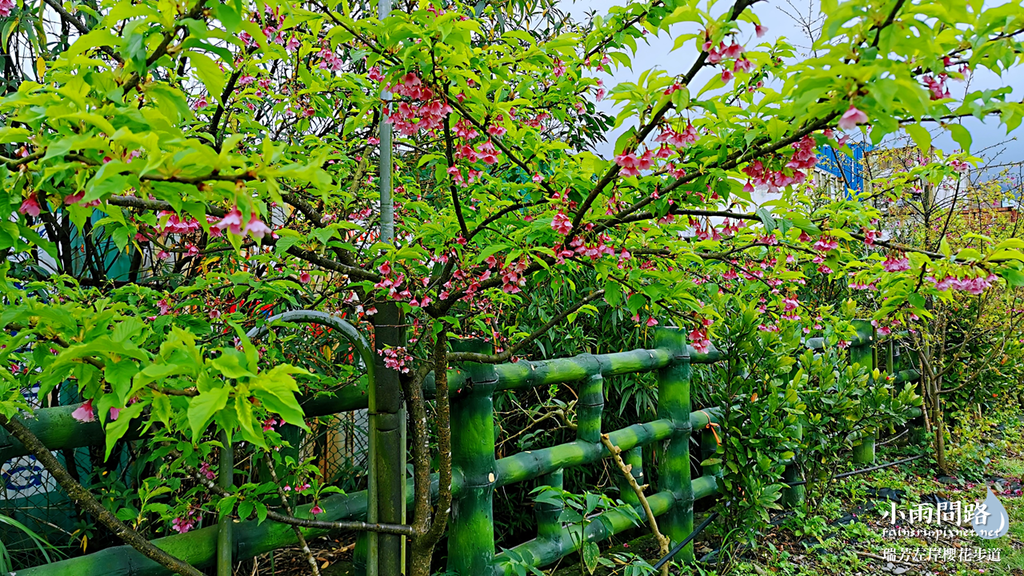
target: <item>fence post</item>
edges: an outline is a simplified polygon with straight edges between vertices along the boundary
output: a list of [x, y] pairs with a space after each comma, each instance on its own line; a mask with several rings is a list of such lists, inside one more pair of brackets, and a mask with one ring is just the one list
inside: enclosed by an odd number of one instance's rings
[[[217, 558], [217, 565], [216, 572], [217, 576], [232, 576], [234, 552], [233, 521], [231, 517], [225, 514], [219, 518], [218, 525]], [[222, 431], [219, 436], [221, 447], [219, 454], [218, 477], [218, 487], [230, 491], [234, 486], [234, 460], [233, 445], [229, 442], [227, 434]]]
[[[367, 517], [369, 522], [404, 524], [405, 501], [406, 457], [402, 431], [404, 408], [398, 372], [385, 366], [379, 352], [373, 360], [376, 364], [374, 377], [369, 382], [369, 476], [368, 483], [369, 503]], [[370, 532], [368, 536], [368, 576], [390, 576], [400, 574], [405, 563], [403, 557], [404, 537], [391, 534], [381, 534]], [[379, 351], [388, 346], [405, 346], [405, 338], [400, 308], [393, 302], [383, 302], [375, 319], [375, 348]]]
[[[562, 526], [559, 519], [564, 509], [564, 503], [559, 500], [559, 503], [543, 502], [535, 502], [535, 513], [537, 524], [538, 539], [551, 539], [560, 535]], [[546, 485], [560, 490], [563, 489], [563, 470], [559, 469], [540, 478], [539, 485]]]
[[[693, 530], [693, 493], [691, 479], [689, 445], [692, 428], [690, 421], [691, 406], [689, 385], [691, 373], [685, 332], [678, 328], [662, 328], [655, 332], [656, 347], [669, 350], [672, 357], [671, 363], [658, 372], [658, 418], [674, 420], [676, 431], [666, 442], [658, 471], [661, 488], [671, 491], [676, 497], [675, 505], [665, 514], [663, 521], [658, 523], [663, 533], [674, 543], [682, 542]], [[693, 550], [691, 542], [675, 557], [680, 561], [693, 562]]]
[[[791, 508], [801, 505], [805, 500], [805, 485], [788, 486], [782, 490], [781, 499], [783, 505]], [[796, 461], [797, 456], [794, 455], [792, 460], [786, 464], [783, 477], [783, 481], [787, 483], [797, 482], [804, 479], [800, 475], [800, 471]], [[802, 426], [798, 423], [793, 426], [794, 437], [798, 440], [802, 439]]]
[[[492, 395], [497, 382], [497, 376], [493, 365], [467, 363], [464, 367], [468, 377], [461, 396], [453, 400], [451, 407], [452, 449], [453, 478], [461, 478], [460, 487], [453, 496], [448, 543], [448, 571], [463, 576], [491, 576], [495, 573], [494, 560], [495, 550], [492, 499], [496, 478], [494, 421]], [[490, 347], [479, 340], [452, 340], [452, 350], [460, 351], [490, 353]]]
[[[876, 367], [875, 348], [875, 330], [868, 320], [853, 320], [859, 338], [868, 342], [850, 348], [850, 362], [866, 366], [870, 372]], [[875, 431], [864, 430], [858, 442], [853, 447], [853, 454], [852, 458], [854, 463], [863, 464], [873, 463], [875, 459]], [[870, 380], [869, 385], [874, 385], [874, 381]]]
[[603, 387], [603, 379], [598, 362], [592, 356], [586, 357], [581, 358], [591, 374], [580, 386], [579, 397], [577, 408], [577, 440], [592, 443], [601, 443], [600, 437], [602, 422], [602, 415], [604, 406]]

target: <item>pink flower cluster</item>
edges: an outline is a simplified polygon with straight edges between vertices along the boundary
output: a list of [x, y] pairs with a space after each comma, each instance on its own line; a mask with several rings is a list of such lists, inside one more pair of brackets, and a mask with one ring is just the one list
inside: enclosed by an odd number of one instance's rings
[[803, 183], [806, 179], [806, 173], [799, 170], [788, 169], [778, 170], [768, 169], [760, 159], [744, 167], [742, 170], [750, 179], [744, 189], [749, 192], [753, 190], [753, 186], [759, 186], [766, 185], [770, 193], [778, 192], [782, 188], [789, 185]]
[[475, 149], [469, 144], [465, 144], [456, 148], [456, 154], [457, 158], [466, 160], [470, 162], [482, 161], [486, 164], [491, 165], [497, 163], [500, 152], [495, 147], [491, 140], [486, 140]]
[[838, 248], [838, 241], [833, 237], [826, 235], [822, 235], [815, 243], [813, 247], [816, 250], [824, 252], [830, 251]]
[[705, 328], [696, 328], [689, 333], [689, 339], [695, 351], [702, 354], [706, 354], [710, 349], [711, 343], [707, 336], [707, 332]]
[[344, 66], [344, 61], [338, 56], [336, 52], [329, 47], [329, 45], [324, 45], [318, 53], [317, 55], [321, 58], [321, 60], [318, 66], [322, 69], [329, 70], [333, 72], [337, 72], [342, 70]]
[[[293, 37], [289, 40], [283, 30], [283, 26], [286, 16], [280, 12], [279, 8], [271, 9], [269, 5], [265, 5], [264, 8], [266, 23], [261, 29], [268, 42], [286, 46], [286, 49], [293, 51], [298, 48], [298, 41]], [[243, 31], [238, 35], [246, 47], [253, 47], [258, 44], [248, 33]], [[254, 13], [251, 19], [253, 23], [260, 24], [256, 13]]]
[[653, 165], [654, 154], [651, 150], [647, 150], [639, 157], [633, 152], [623, 152], [622, 154], [616, 155], [614, 159], [616, 164], [622, 168], [621, 173], [624, 176], [632, 176], [639, 175], [641, 170], [649, 170]]
[[930, 96], [931, 100], [936, 100], [951, 97], [950, 91], [946, 86], [947, 74], [941, 72], [937, 77], [933, 77], [930, 75], [923, 77], [923, 81], [931, 93]]
[[785, 165], [788, 168], [805, 170], [813, 168], [816, 164], [815, 147], [815, 140], [809, 136], [806, 136], [799, 141], [793, 144], [795, 151], [789, 162]]
[[455, 135], [466, 140], [471, 140], [476, 138], [479, 134], [474, 128], [472, 124], [467, 119], [464, 118], [457, 121], [453, 128]]
[[[873, 282], [866, 284], [861, 282], [853, 281], [848, 284], [848, 287], [853, 290], [870, 291], [877, 291], [877, 285]], [[851, 273], [851, 276], [855, 275]]]
[[412, 361], [412, 357], [407, 351], [405, 347], [394, 347], [380, 350], [378, 352], [383, 358], [384, 363], [387, 368], [403, 373], [410, 373], [409, 363]]
[[692, 144], [698, 140], [699, 136], [695, 127], [689, 122], [683, 132], [677, 132], [671, 128], [667, 128], [654, 140], [657, 142], [663, 142], [680, 147]]
[[173, 530], [179, 533], [186, 533], [193, 529], [199, 521], [198, 511], [194, 509], [190, 509], [185, 516], [176, 518], [171, 522]]
[[209, 480], [212, 480], [216, 478], [216, 473], [212, 471], [210, 464], [207, 462], [202, 462], [200, 466], [199, 473]]
[[890, 256], [884, 261], [883, 266], [886, 272], [902, 272], [910, 269], [910, 263], [908, 257], [897, 258], [894, 256]]
[[567, 235], [572, 231], [572, 224], [571, 220], [567, 215], [560, 211], [554, 215], [551, 223], [551, 227], [560, 234]]
[[435, 130], [441, 127], [444, 117], [451, 113], [452, 109], [448, 104], [440, 99], [435, 99], [433, 91], [414, 73], [410, 72], [403, 76], [397, 84], [387, 88], [393, 93], [424, 104], [417, 106], [404, 101], [395, 106], [388, 119], [402, 135], [411, 136], [422, 130]]
[[240, 236], [247, 234], [251, 235], [257, 239], [261, 239], [267, 234], [272, 233], [271, 229], [260, 220], [255, 212], [251, 216], [248, 222], [243, 227], [242, 222], [243, 215], [236, 205], [221, 221], [214, 225], [214, 228], [221, 230], [228, 229], [232, 234]]
[[941, 291], [946, 291], [951, 289], [959, 291], [965, 291], [973, 295], [979, 295], [992, 285], [998, 278], [991, 274], [987, 277], [965, 278], [958, 278], [951, 276], [947, 276], [941, 280], [937, 281], [934, 277], [929, 276], [925, 279], [934, 284], [936, 288]]
[[708, 53], [707, 61], [712, 64], [717, 64], [726, 59], [732, 59], [739, 58], [744, 51], [743, 47], [734, 41], [727, 47], [724, 42], [720, 42], [717, 47], [712, 47], [712, 42], [709, 40], [702, 45], [702, 50]]
[[[513, 294], [520, 293], [522, 288], [526, 283], [526, 278], [523, 273], [528, 269], [529, 261], [524, 258], [512, 265], [506, 266], [496, 262], [503, 282], [502, 289], [505, 293]], [[487, 273], [491, 272], [488, 269]]]
[[11, 12], [16, 6], [14, 0], [0, 0], [0, 16], [5, 17], [9, 16]]
[[[578, 237], [574, 238], [569, 244], [577, 254], [588, 257], [592, 260], [596, 260], [603, 255], [615, 255], [615, 249], [606, 243], [612, 239], [604, 234], [599, 234], [596, 244], [590, 245], [586, 244], [582, 238]], [[559, 255], [564, 256], [561, 252]]]

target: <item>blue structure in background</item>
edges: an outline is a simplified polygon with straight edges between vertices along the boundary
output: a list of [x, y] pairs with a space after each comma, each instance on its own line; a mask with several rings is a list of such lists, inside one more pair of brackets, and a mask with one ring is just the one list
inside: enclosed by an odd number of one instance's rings
[[829, 146], [820, 147], [816, 154], [817, 162], [815, 168], [837, 178], [847, 190], [845, 196], [848, 201], [863, 192], [865, 188], [865, 171], [864, 162], [866, 154], [873, 149], [872, 145], [860, 142], [851, 142], [846, 145], [851, 149], [853, 155], [849, 156], [845, 152], [836, 150]]

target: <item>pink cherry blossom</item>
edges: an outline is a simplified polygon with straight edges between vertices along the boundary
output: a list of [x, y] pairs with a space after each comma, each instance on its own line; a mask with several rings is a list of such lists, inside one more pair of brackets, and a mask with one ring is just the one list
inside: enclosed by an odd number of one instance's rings
[[250, 219], [249, 223], [246, 226], [245, 231], [257, 239], [261, 239], [267, 234], [272, 233], [272, 230], [258, 218], [255, 212]]
[[857, 109], [852, 103], [849, 108], [842, 116], [839, 121], [838, 126], [841, 129], [846, 130], [855, 128], [858, 125], [868, 122], [867, 114]]
[[212, 471], [209, 462], [202, 462], [200, 466], [199, 472], [208, 480], [212, 480], [216, 478], [216, 473]]
[[555, 77], [559, 77], [563, 76], [566, 72], [566, 67], [563, 62], [559, 59], [554, 59], [553, 73]]
[[19, 213], [35, 217], [39, 216], [41, 209], [40, 204], [39, 204], [35, 193], [32, 193], [24, 200], [19, 209]]
[[89, 399], [72, 412], [72, 417], [79, 422], [93, 422], [97, 420], [93, 408], [92, 399]]
[[888, 272], [900, 272], [910, 270], [910, 264], [909, 259], [905, 257], [901, 258], [889, 257], [883, 264], [884, 269]]
[[767, 26], [757, 25], [755, 27], [755, 32], [757, 37], [759, 38], [763, 37], [768, 30]]
[[215, 225], [215, 227], [221, 230], [228, 229], [233, 235], [242, 235], [242, 214], [236, 205], [220, 222]]

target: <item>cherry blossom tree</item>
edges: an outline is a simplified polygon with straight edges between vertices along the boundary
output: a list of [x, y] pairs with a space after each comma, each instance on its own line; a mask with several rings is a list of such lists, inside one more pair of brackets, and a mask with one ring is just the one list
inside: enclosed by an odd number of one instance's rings
[[[273, 456], [282, 440], [267, 421], [306, 425], [295, 394], [317, 388], [319, 379], [244, 337], [261, 310], [305, 307], [345, 315], [370, 333], [376, 309], [398, 306], [407, 342], [380, 351], [387, 369], [400, 372], [409, 408], [416, 483], [411, 574], [428, 575], [432, 550], [444, 531], [451, 494], [451, 464], [446, 379], [436, 378], [440, 503], [432, 509], [429, 497], [430, 450], [421, 381], [457, 362], [505, 362], [528, 352], [534, 339], [603, 301], [646, 327], [668, 321], [689, 328], [696, 347], [706, 348], [717, 336], [713, 295], [721, 291], [758, 299], [761, 331], [821, 333], [820, 322], [797, 295], [807, 281], [855, 281], [882, 289], [886, 313], [923, 314], [907, 287], [920, 274], [994, 285], [1016, 280], [1024, 255], [995, 245], [974, 257], [906, 248], [879, 239], [872, 207], [844, 201], [813, 207], [803, 200], [816, 149], [827, 144], [841, 150], [850, 132], [862, 131], [876, 144], [896, 130], [941, 125], [968, 149], [971, 137], [953, 118], [996, 115], [1008, 131], [1019, 127], [1024, 109], [1004, 92], [975, 90], [955, 99], [942, 87], [978, 70], [1017, 71], [1024, 21], [1015, 2], [989, 7], [880, 0], [821, 3], [827, 18], [813, 56], [796, 60], [786, 40], [765, 41], [756, 1], [738, 0], [725, 9], [695, 1], [634, 2], [582, 23], [520, 4], [400, 2], [384, 21], [347, 4], [196, 0], [174, 4], [102, 2], [73, 11], [47, 2], [68, 33], [56, 54], [37, 37], [20, 84], [3, 99], [0, 168], [5, 291], [4, 353], [20, 370], [5, 374], [0, 424], [23, 434], [21, 389], [41, 370], [43, 395], [69, 380], [89, 405], [78, 416], [103, 421], [111, 448], [133, 425], [181, 440], [192, 450], [163, 452], [164, 474], [187, 475], [211, 454], [201, 441], [223, 434]], [[562, 283], [583, 269], [591, 278], [530, 334], [509, 323], [535, 286]], [[637, 46], [650, 35], [670, 35], [679, 54], [668, 69], [648, 69], [636, 82], [604, 86], [603, 72], [632, 65]], [[394, 129], [394, 241], [381, 241], [377, 163], [382, 122]], [[463, 338], [489, 339], [494, 353], [452, 352], [448, 342]], [[617, 132], [611, 159], [594, 154], [593, 145]], [[32, 18], [29, 8], [0, 3], [0, 16]], [[615, 118], [596, 110], [599, 98], [615, 104]], [[177, 528], [186, 530], [191, 513], [179, 509]]]

